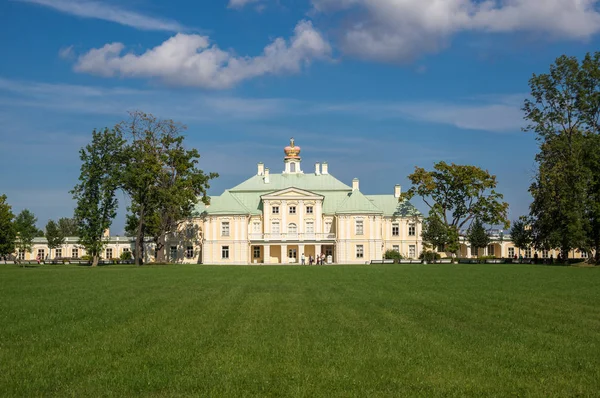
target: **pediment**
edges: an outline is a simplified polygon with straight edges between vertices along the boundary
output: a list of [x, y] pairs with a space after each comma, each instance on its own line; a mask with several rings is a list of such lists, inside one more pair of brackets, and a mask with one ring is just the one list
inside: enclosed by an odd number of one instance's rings
[[291, 199], [296, 200], [318, 200], [324, 197], [315, 193], [294, 187], [290, 187], [282, 190], [277, 191], [267, 194], [260, 196], [264, 200], [287, 200]]

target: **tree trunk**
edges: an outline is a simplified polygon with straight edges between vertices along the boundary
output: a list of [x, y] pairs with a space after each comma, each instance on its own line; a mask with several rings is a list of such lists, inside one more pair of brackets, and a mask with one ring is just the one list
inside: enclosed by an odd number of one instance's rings
[[98, 264], [99, 260], [99, 256], [98, 254], [94, 254], [92, 257], [92, 262], [91, 266], [94, 267], [96, 267]]
[[166, 263], [165, 254], [165, 247], [166, 237], [164, 233], [159, 236], [157, 241], [156, 242], [156, 253], [155, 262], [161, 264]]
[[144, 209], [143, 204], [140, 209], [140, 213], [138, 223], [136, 240], [135, 249], [135, 265], [137, 266], [141, 265], [142, 261], [141, 261], [143, 254], [143, 231], [144, 213]]

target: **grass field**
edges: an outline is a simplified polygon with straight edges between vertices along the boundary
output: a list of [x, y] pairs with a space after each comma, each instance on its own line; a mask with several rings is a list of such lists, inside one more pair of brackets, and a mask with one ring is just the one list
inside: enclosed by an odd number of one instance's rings
[[229, 396], [535, 396], [598, 396], [600, 392], [600, 268], [551, 267], [527, 265], [413, 265], [300, 267], [296, 266], [230, 267], [187, 265], [156, 267], [108, 266], [95, 269], [73, 266], [45, 266], [23, 269], [10, 265], [0, 266], [0, 396]]

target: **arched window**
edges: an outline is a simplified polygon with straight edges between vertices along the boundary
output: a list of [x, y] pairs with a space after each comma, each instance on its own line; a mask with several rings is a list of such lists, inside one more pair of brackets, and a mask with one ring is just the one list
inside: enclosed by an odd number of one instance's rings
[[293, 161], [290, 165], [290, 171], [292, 172], [296, 172], [296, 166], [294, 162]]
[[297, 225], [294, 223], [290, 223], [288, 226], [288, 234], [297, 234]]

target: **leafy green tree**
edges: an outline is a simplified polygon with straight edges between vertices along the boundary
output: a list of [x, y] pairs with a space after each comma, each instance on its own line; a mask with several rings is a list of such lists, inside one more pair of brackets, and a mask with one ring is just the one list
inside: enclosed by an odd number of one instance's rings
[[106, 243], [103, 235], [105, 230], [109, 228], [116, 214], [118, 202], [115, 194], [120, 185], [123, 160], [122, 149], [125, 143], [120, 133], [114, 130], [105, 129], [98, 132], [94, 130], [92, 134], [92, 142], [80, 150], [81, 170], [79, 182], [71, 192], [77, 203], [75, 211], [75, 217], [78, 222], [79, 242], [86, 250], [92, 259], [92, 266], [97, 266], [100, 254]]
[[76, 237], [78, 234], [78, 226], [76, 218], [60, 218], [58, 221], [58, 227], [61, 233], [65, 237]]
[[560, 247], [562, 258], [567, 258], [569, 251], [576, 248], [588, 251], [593, 248], [597, 253], [600, 248], [600, 207], [597, 202], [600, 197], [600, 180], [597, 156], [600, 149], [598, 141], [600, 113], [600, 53], [587, 54], [580, 63], [575, 57], [560, 56], [551, 66], [548, 74], [533, 75], [529, 82], [531, 93], [524, 103], [523, 109], [529, 124], [524, 130], [536, 133], [541, 148], [536, 157], [538, 171], [530, 188], [533, 199], [530, 210], [533, 244], [537, 247]]
[[384, 254], [384, 258], [387, 259], [393, 259], [397, 262], [402, 259], [402, 256], [398, 251], [394, 250], [386, 250], [386, 252]]
[[448, 237], [447, 249], [458, 254], [460, 248], [459, 243], [459, 231], [467, 227], [476, 218], [488, 225], [503, 225], [508, 229], [509, 223], [507, 217], [508, 203], [502, 201], [503, 195], [496, 191], [497, 182], [496, 177], [487, 171], [475, 166], [465, 165], [448, 164], [443, 161], [435, 164], [432, 172], [416, 166], [414, 173], [408, 176], [413, 185], [402, 197], [409, 199], [416, 195], [421, 197], [430, 210], [430, 216], [435, 215], [447, 227]]
[[14, 215], [11, 210], [11, 206], [7, 202], [7, 196], [4, 194], [0, 196], [0, 256], [7, 256], [13, 254], [15, 250], [16, 231], [15, 226], [13, 221]]
[[58, 224], [53, 220], [49, 220], [46, 225], [46, 232], [45, 234], [47, 241], [48, 246], [50, 250], [56, 249], [62, 246], [65, 242], [65, 237]]
[[17, 216], [14, 223], [18, 238], [17, 241], [17, 248], [26, 252], [31, 252], [34, 238], [38, 235], [39, 230], [36, 225], [37, 219], [33, 213], [27, 209], [23, 209]]
[[158, 119], [152, 115], [137, 111], [130, 113], [130, 119], [117, 125], [115, 128], [131, 140], [127, 150], [127, 161], [123, 176], [123, 188], [129, 195], [132, 201], [130, 208], [131, 215], [127, 221], [129, 232], [133, 232], [135, 224], [136, 248], [136, 266], [143, 258], [143, 237], [150, 235], [156, 245], [156, 262], [165, 262], [166, 234], [176, 231], [182, 222], [191, 216], [199, 197], [204, 203], [208, 203], [207, 191], [210, 179], [217, 177], [216, 173], [206, 174], [196, 167], [200, 156], [196, 149], [188, 150], [183, 146], [185, 126], [170, 120]]
[[447, 226], [442, 222], [437, 214], [430, 212], [430, 214], [423, 222], [423, 226], [421, 234], [424, 243], [429, 247], [433, 248], [434, 251], [444, 251], [447, 244], [450, 243], [450, 238]]
[[490, 242], [490, 238], [488, 233], [483, 224], [477, 217], [469, 228], [466, 237], [469, 242], [473, 248], [475, 248], [477, 253], [479, 253], [478, 249], [487, 247]]
[[516, 221], [514, 221], [510, 231], [512, 243], [519, 249], [519, 257], [521, 254], [521, 250], [525, 250], [531, 245], [532, 241], [531, 229], [528, 228], [525, 218], [521, 218]]

